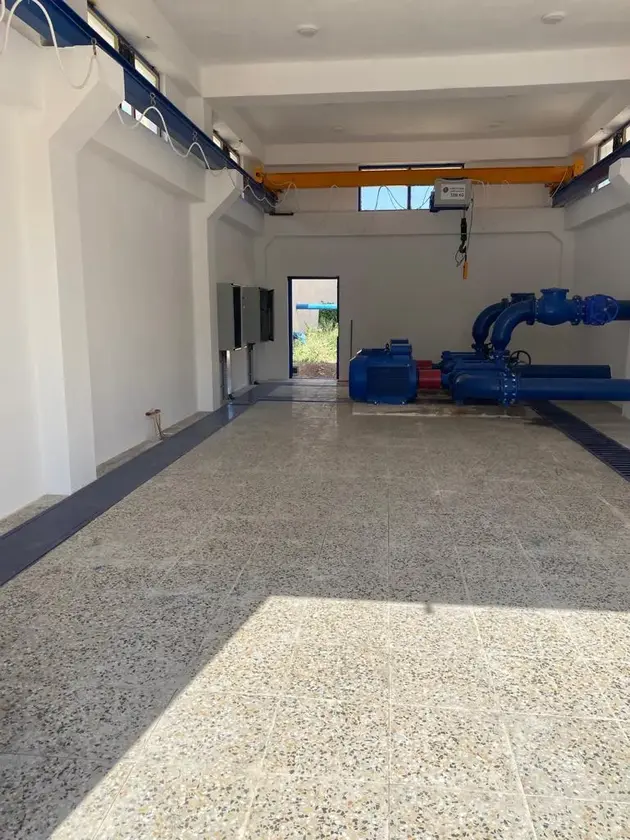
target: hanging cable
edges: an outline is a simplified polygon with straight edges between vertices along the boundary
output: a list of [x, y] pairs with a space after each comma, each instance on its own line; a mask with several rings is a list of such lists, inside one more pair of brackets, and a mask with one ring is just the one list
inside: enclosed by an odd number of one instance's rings
[[[206, 168], [214, 175], [219, 175], [226, 170], [235, 188], [240, 190], [243, 198], [248, 190], [259, 203], [265, 203], [271, 208], [278, 206], [265, 195], [259, 196], [248, 181], [241, 190], [232, 176], [230, 167], [225, 167], [217, 171], [211, 168], [202, 146], [197, 141], [193, 141], [185, 152], [181, 152], [173, 143], [164, 118], [160, 110], [154, 105], [150, 105], [142, 114], [141, 118], [132, 125], [125, 123], [120, 109], [115, 110], [123, 126], [127, 129], [133, 129], [141, 124], [141, 120], [149, 112], [153, 111], [157, 113], [164, 129], [164, 134], [171, 149], [180, 157], [184, 159], [188, 158], [194, 149], [198, 149], [201, 154]], [[59, 66], [66, 80], [73, 89], [82, 90], [87, 86], [98, 59], [96, 39], [92, 43], [92, 54], [89, 61], [87, 72], [83, 80], [77, 84], [70, 78], [63, 63], [57, 37], [52, 20], [45, 6], [38, 0], [28, 0], [40, 9], [46, 21]], [[7, 48], [9, 36], [15, 13], [24, 0], [18, 0], [12, 7], [7, 15], [6, 0], [0, 0], [0, 24], [6, 19], [5, 30], [3, 42], [0, 48], [0, 57], [4, 54]]]
[[464, 280], [468, 279], [468, 259], [472, 234], [472, 229], [474, 214], [474, 197], [470, 202], [469, 208], [470, 212], [470, 221], [468, 218], [468, 210], [463, 209], [460, 225], [460, 244], [455, 254], [455, 262], [457, 267], [462, 267], [462, 275]]
[[[76, 83], [70, 78], [62, 61], [59, 47], [53, 23], [47, 10], [40, 0], [28, 0], [40, 9], [45, 18], [50, 31], [50, 35], [58, 63], [63, 74], [72, 88], [76, 90], [82, 90], [87, 86], [93, 71], [97, 58], [96, 41], [92, 41], [92, 52], [85, 77], [80, 83]], [[9, 12], [6, 23], [6, 27], [2, 46], [0, 49], [0, 56], [5, 53], [14, 16], [17, 10], [24, 0], [17, 0]], [[0, 23], [4, 20], [6, 9], [6, 0], [1, 0], [0, 19]]]
[[192, 153], [194, 149], [198, 149], [206, 169], [213, 175], [217, 177], [226, 172], [235, 189], [239, 190], [243, 199], [248, 190], [258, 202], [264, 203], [273, 208], [284, 202], [288, 193], [277, 203], [273, 203], [264, 193], [261, 198], [247, 181], [241, 189], [232, 176], [232, 171], [230, 167], [226, 167], [216, 170], [211, 167], [203, 148], [199, 142], [194, 140], [184, 152], [180, 151], [173, 142], [164, 117], [159, 108], [151, 103], [141, 114], [139, 118], [134, 118], [133, 124], [129, 124], [123, 116], [123, 111], [119, 107], [116, 112], [123, 127], [127, 130], [133, 130], [140, 126], [148, 113], [154, 112], [158, 117], [162, 125], [164, 136], [172, 151], [180, 158], [187, 159]]

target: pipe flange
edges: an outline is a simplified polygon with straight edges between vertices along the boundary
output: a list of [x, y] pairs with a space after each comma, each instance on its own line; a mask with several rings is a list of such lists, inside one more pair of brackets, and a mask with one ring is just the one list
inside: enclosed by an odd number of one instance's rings
[[518, 380], [516, 375], [511, 371], [506, 371], [501, 374], [502, 394], [502, 404], [506, 406], [514, 405], [516, 401], [518, 392]]

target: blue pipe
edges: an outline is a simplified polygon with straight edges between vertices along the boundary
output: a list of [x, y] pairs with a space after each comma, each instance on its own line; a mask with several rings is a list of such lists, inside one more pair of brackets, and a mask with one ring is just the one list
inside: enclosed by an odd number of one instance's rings
[[301, 310], [313, 310], [336, 311], [339, 305], [331, 303], [296, 303], [296, 309]]
[[441, 383], [444, 390], [451, 391], [456, 377], [464, 373], [473, 373], [487, 372], [491, 375], [498, 371], [511, 372], [524, 379], [539, 378], [607, 379], [611, 379], [611, 368], [606, 365], [518, 365], [510, 368], [505, 365], [503, 360], [483, 359], [459, 359], [451, 369], [442, 372]]
[[608, 296], [599, 294], [583, 298], [577, 296], [567, 300], [568, 289], [550, 288], [541, 290], [541, 298], [523, 301], [509, 307], [499, 315], [495, 324], [491, 341], [495, 355], [502, 355], [509, 344], [514, 330], [518, 324], [525, 322], [531, 325], [536, 322], [552, 326], [568, 323], [575, 325], [582, 323], [592, 326], [602, 326], [617, 318], [620, 307], [615, 299]]
[[630, 320], [630, 300], [617, 300], [618, 308], [618, 312], [615, 321], [626, 321]]
[[588, 400], [611, 401], [630, 401], [630, 380], [620, 379], [546, 378], [524, 378], [509, 371], [494, 370], [481, 372], [468, 372], [459, 374], [453, 378], [452, 387], [453, 400], [459, 404], [471, 400], [490, 400], [508, 406], [522, 401], [541, 400]]
[[512, 293], [509, 299], [505, 298], [498, 302], [492, 304], [481, 311], [475, 320], [472, 330], [473, 340], [473, 349], [480, 354], [484, 354], [486, 349], [486, 342], [492, 326], [503, 311], [512, 304], [521, 301], [535, 298], [534, 293]]
[[479, 313], [473, 324], [472, 332], [473, 340], [473, 349], [481, 354], [485, 348], [485, 344], [492, 326], [498, 317], [509, 304], [508, 298], [505, 298], [500, 301], [492, 304], [488, 306]]
[[609, 365], [542, 365], [530, 364], [513, 368], [514, 372], [523, 378], [534, 378], [543, 377], [554, 378], [611, 379], [611, 370]]

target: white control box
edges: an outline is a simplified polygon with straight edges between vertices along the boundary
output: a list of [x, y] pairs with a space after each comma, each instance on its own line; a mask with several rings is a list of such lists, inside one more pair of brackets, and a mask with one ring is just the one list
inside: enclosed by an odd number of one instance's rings
[[471, 203], [472, 195], [472, 182], [467, 179], [452, 180], [448, 179], [437, 179], [434, 188], [433, 206], [437, 209], [467, 209]]

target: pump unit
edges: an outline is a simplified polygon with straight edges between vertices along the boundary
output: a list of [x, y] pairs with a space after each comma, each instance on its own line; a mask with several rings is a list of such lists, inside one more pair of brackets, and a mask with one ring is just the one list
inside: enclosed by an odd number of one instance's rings
[[385, 348], [373, 348], [363, 349], [350, 361], [349, 374], [349, 393], [352, 400], [364, 402], [392, 404], [404, 404], [416, 398], [417, 388], [417, 372], [416, 363], [412, 357], [412, 347], [407, 339], [392, 339]]
[[[355, 400], [376, 403], [403, 404], [428, 395], [422, 393], [437, 390], [460, 405], [467, 402], [488, 401], [508, 406], [522, 402], [557, 399], [630, 401], [630, 379], [613, 379], [608, 365], [557, 364], [533, 365], [530, 354], [523, 350], [510, 352], [508, 348], [515, 328], [520, 324], [556, 326], [563, 324], [600, 328], [616, 321], [630, 321], [630, 300], [619, 300], [603, 294], [569, 298], [567, 288], [543, 288], [539, 297], [531, 293], [514, 293], [511, 300], [504, 299], [487, 307], [478, 315], [473, 327], [473, 351], [444, 351], [440, 362], [435, 364], [428, 360], [413, 361], [409, 340], [393, 340], [384, 348], [362, 350], [350, 361], [349, 384], [350, 397]], [[486, 340], [492, 327], [490, 343]]]

